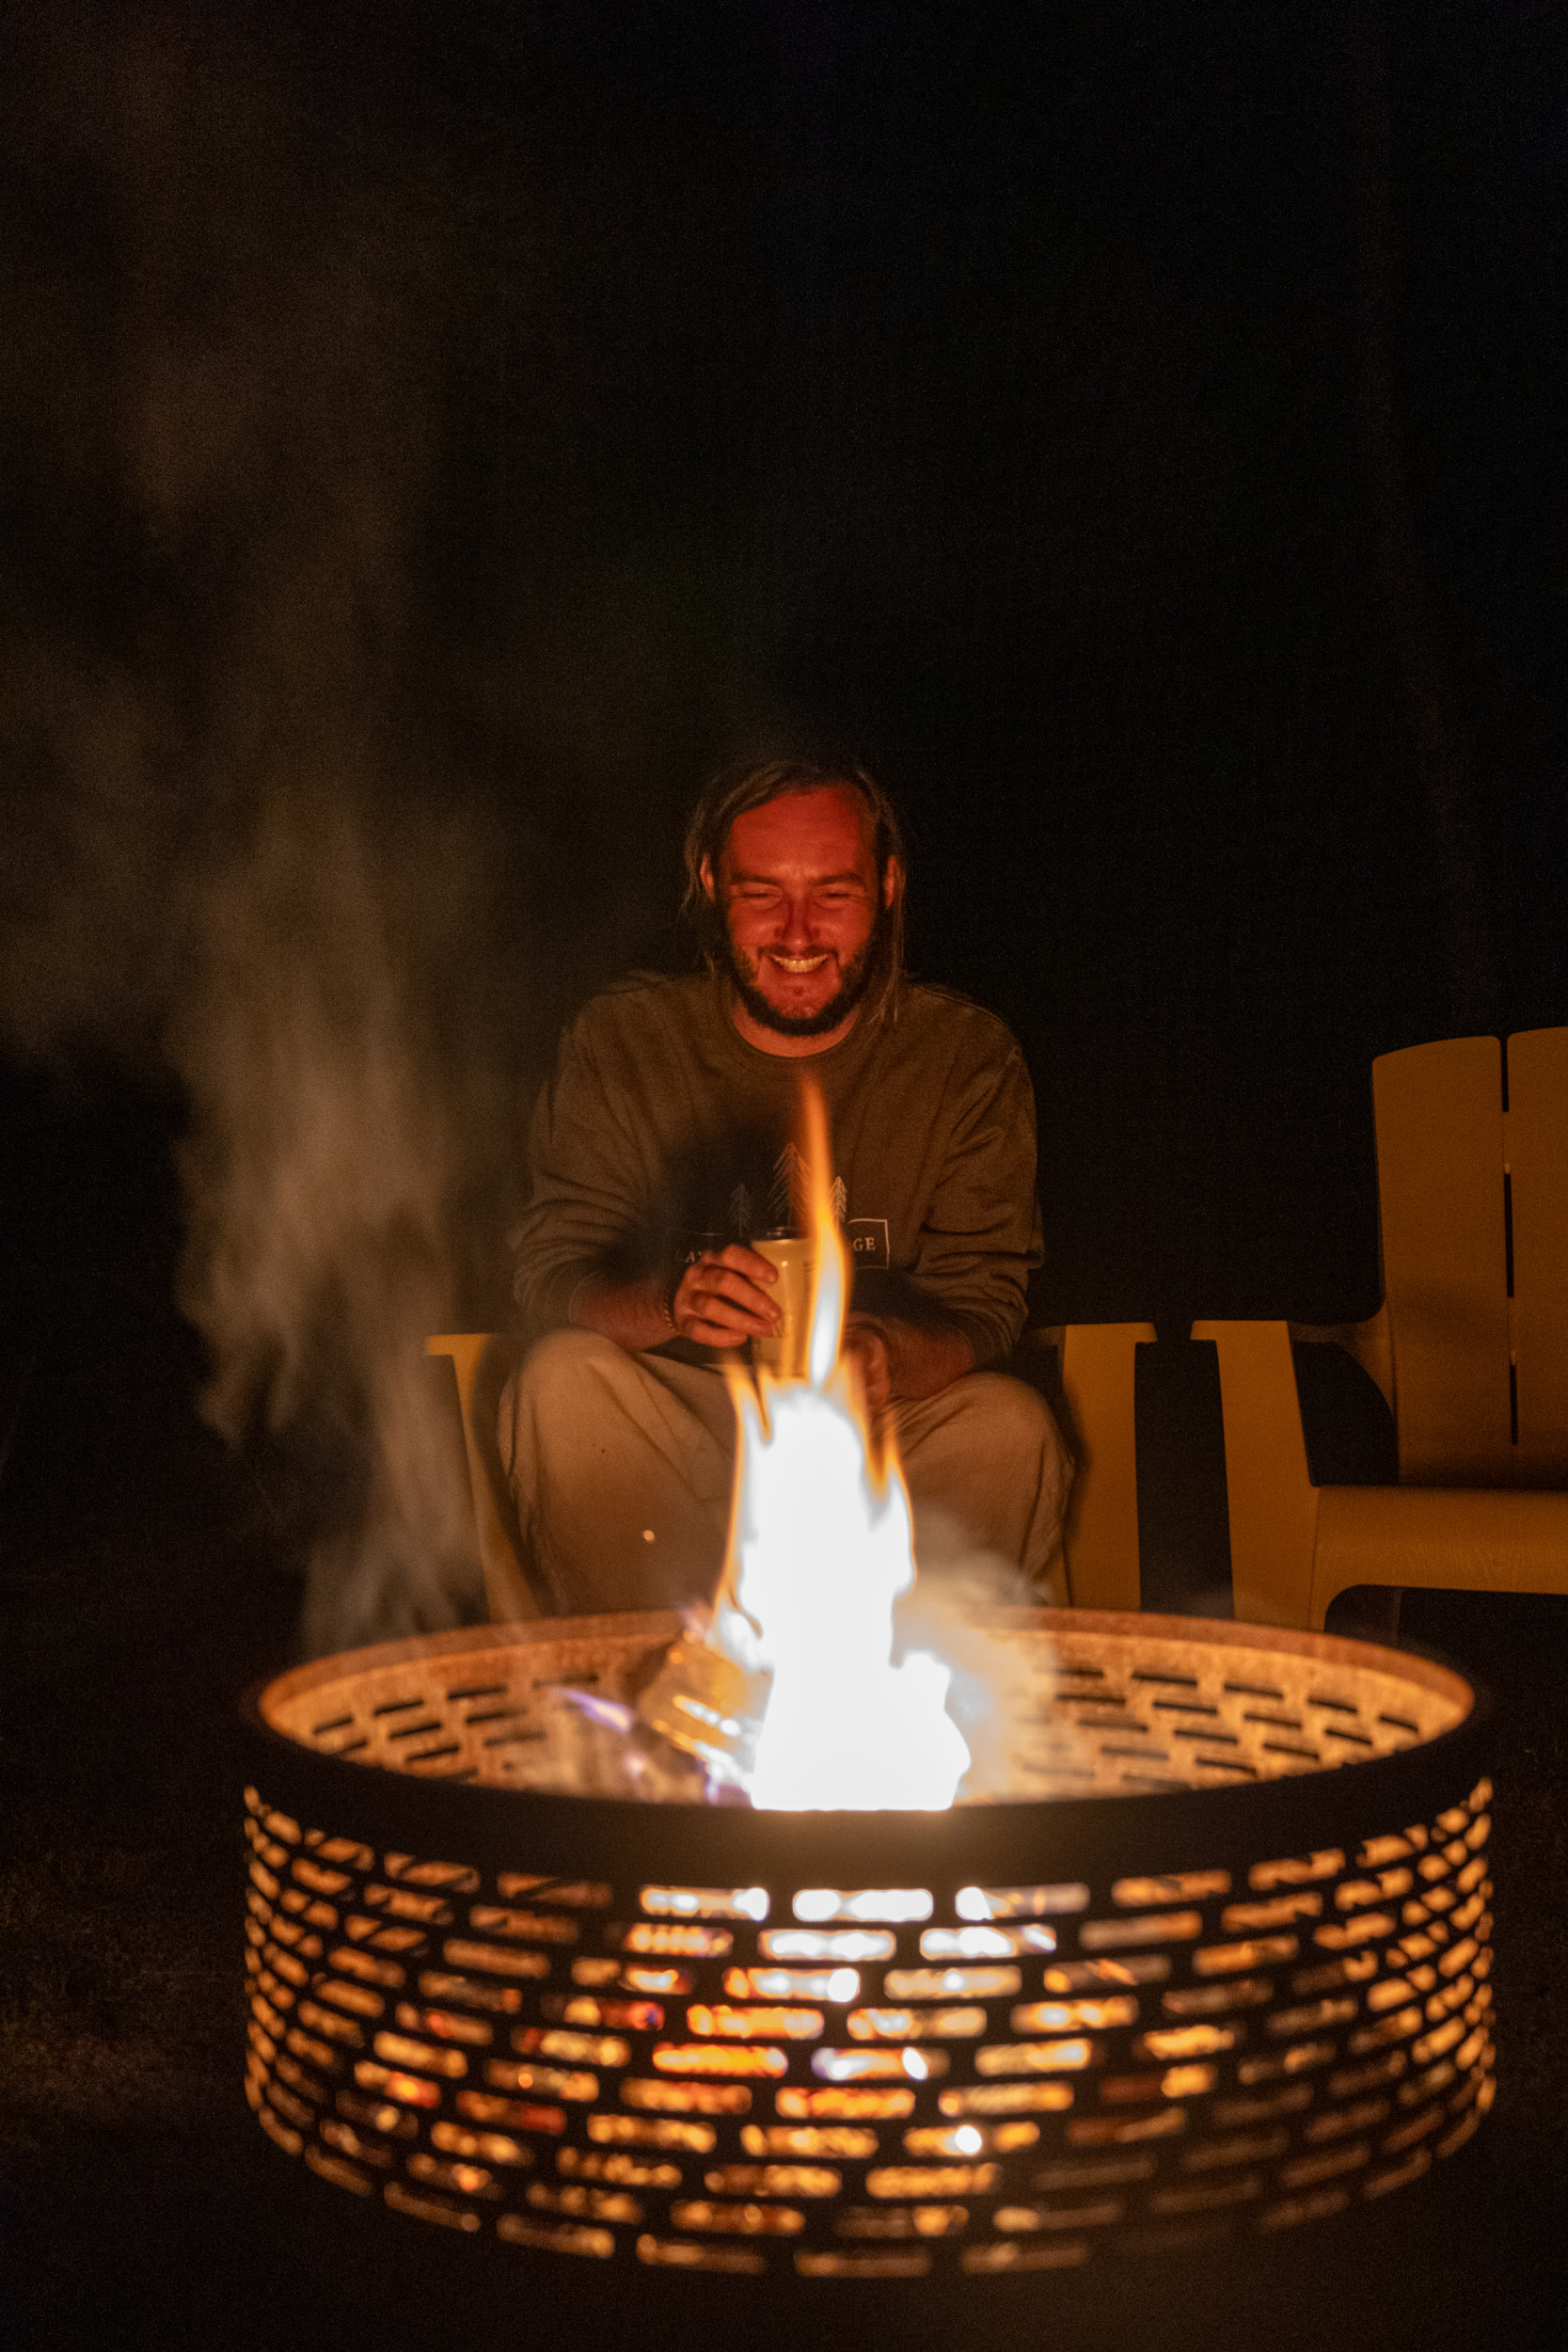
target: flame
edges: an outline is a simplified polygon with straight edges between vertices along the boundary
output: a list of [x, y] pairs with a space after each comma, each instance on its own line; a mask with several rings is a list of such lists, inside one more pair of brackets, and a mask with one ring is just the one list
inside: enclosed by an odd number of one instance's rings
[[820, 1093], [809, 1082], [801, 1089], [809, 1222], [815, 1244], [807, 1379], [729, 1376], [739, 1428], [728, 1559], [709, 1638], [751, 1673], [771, 1677], [748, 1786], [753, 1805], [768, 1809], [945, 1809], [969, 1764], [969, 1750], [945, 1708], [950, 1669], [925, 1652], [894, 1662], [894, 1605], [915, 1582], [911, 1506], [891, 1435], [875, 1441], [853, 1364], [840, 1351], [849, 1288], [848, 1264], [833, 1213], [827, 1119]]

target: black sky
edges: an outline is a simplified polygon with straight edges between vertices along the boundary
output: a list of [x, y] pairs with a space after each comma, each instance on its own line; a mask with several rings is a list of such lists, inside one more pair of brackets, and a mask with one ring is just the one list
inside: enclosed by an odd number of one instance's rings
[[[548, 1014], [625, 962], [669, 961], [680, 808], [713, 760], [764, 740], [847, 746], [880, 769], [910, 808], [916, 965], [998, 1006], [1022, 1036], [1039, 1082], [1049, 1262], [1040, 1303], [1056, 1315], [1367, 1311], [1377, 1295], [1367, 1068], [1374, 1053], [1457, 1029], [1526, 1027], [1564, 1018], [1568, 868], [1561, 677], [1566, 495], [1560, 354], [1568, 161], [1568, 19], [1529, 0], [1388, 9], [1032, 6], [985, 14], [887, 5], [372, 7], [146, 12], [174, 142], [138, 180], [135, 129], [94, 143], [71, 113], [124, 37], [111, 12], [21, 13], [13, 30], [8, 243], [26, 331], [7, 368], [7, 627], [118, 671], [200, 733], [243, 628], [259, 518], [301, 499], [309, 431], [269, 447], [265, 477], [160, 508], [95, 413], [95, 378], [145, 313], [150, 190], [168, 208], [166, 310], [198, 343], [245, 272], [272, 287], [349, 206], [364, 223], [363, 311], [388, 315], [379, 400], [420, 414], [419, 463], [395, 492], [398, 623], [362, 615], [351, 683], [411, 794], [473, 800], [500, 820], [499, 876], [551, 940], [538, 995]], [[1481, 958], [1458, 956], [1430, 761], [1386, 589], [1366, 431], [1368, 237], [1385, 220], [1393, 493], [1418, 577], [1418, 623], [1460, 790], [1459, 870]], [[1368, 179], [1367, 87], [1382, 187]]]

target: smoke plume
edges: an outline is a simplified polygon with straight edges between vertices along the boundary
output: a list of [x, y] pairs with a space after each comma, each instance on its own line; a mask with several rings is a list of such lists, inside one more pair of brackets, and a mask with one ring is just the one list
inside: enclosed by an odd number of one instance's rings
[[166, 11], [22, 13], [4, 125], [11, 161], [12, 302], [0, 380], [14, 457], [15, 554], [0, 584], [0, 747], [8, 779], [0, 827], [0, 1042], [25, 1057], [110, 1052], [140, 1071], [173, 1071], [190, 1105], [180, 1166], [188, 1222], [179, 1299], [211, 1351], [205, 1413], [232, 1442], [308, 1427], [340, 1463], [335, 1502], [316, 1527], [304, 1629], [309, 1649], [450, 1623], [481, 1607], [468, 1510], [420, 1348], [424, 1335], [493, 1302], [521, 1104], [561, 1006], [528, 975], [530, 778], [505, 796], [451, 771], [428, 680], [442, 660], [418, 580], [447, 465], [453, 357], [483, 355], [488, 289], [463, 233], [463, 204], [418, 151], [353, 152], [235, 29]]

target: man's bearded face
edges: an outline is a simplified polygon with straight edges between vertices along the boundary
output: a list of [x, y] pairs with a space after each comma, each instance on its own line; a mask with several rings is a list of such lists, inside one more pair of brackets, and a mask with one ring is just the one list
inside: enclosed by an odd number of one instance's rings
[[751, 1020], [775, 1035], [795, 1040], [825, 1036], [846, 1024], [883, 968], [890, 921], [885, 887], [879, 882], [866, 815], [858, 795], [847, 787], [826, 787], [784, 796], [736, 819], [721, 860], [719, 895], [724, 916], [726, 961], [731, 984]]

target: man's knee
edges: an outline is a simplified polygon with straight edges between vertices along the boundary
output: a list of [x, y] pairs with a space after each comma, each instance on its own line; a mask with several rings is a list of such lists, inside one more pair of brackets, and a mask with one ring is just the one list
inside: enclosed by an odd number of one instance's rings
[[513, 1378], [523, 1393], [555, 1395], [588, 1377], [602, 1377], [605, 1364], [625, 1355], [616, 1343], [597, 1333], [576, 1328], [563, 1328], [546, 1335], [531, 1345]]
[[617, 1344], [596, 1333], [569, 1327], [547, 1334], [531, 1346], [501, 1391], [498, 1432], [500, 1455], [509, 1476], [515, 1474], [519, 1452], [519, 1431], [525, 1427], [539, 1429], [564, 1421], [579, 1427], [581, 1414], [592, 1409], [592, 1391], [601, 1392], [626, 1357]]
[[948, 1423], [961, 1429], [966, 1442], [994, 1457], [1035, 1460], [1043, 1454], [1067, 1455], [1057, 1425], [1045, 1400], [1030, 1386], [1005, 1374], [985, 1372], [966, 1375], [942, 1394], [949, 1406]]

